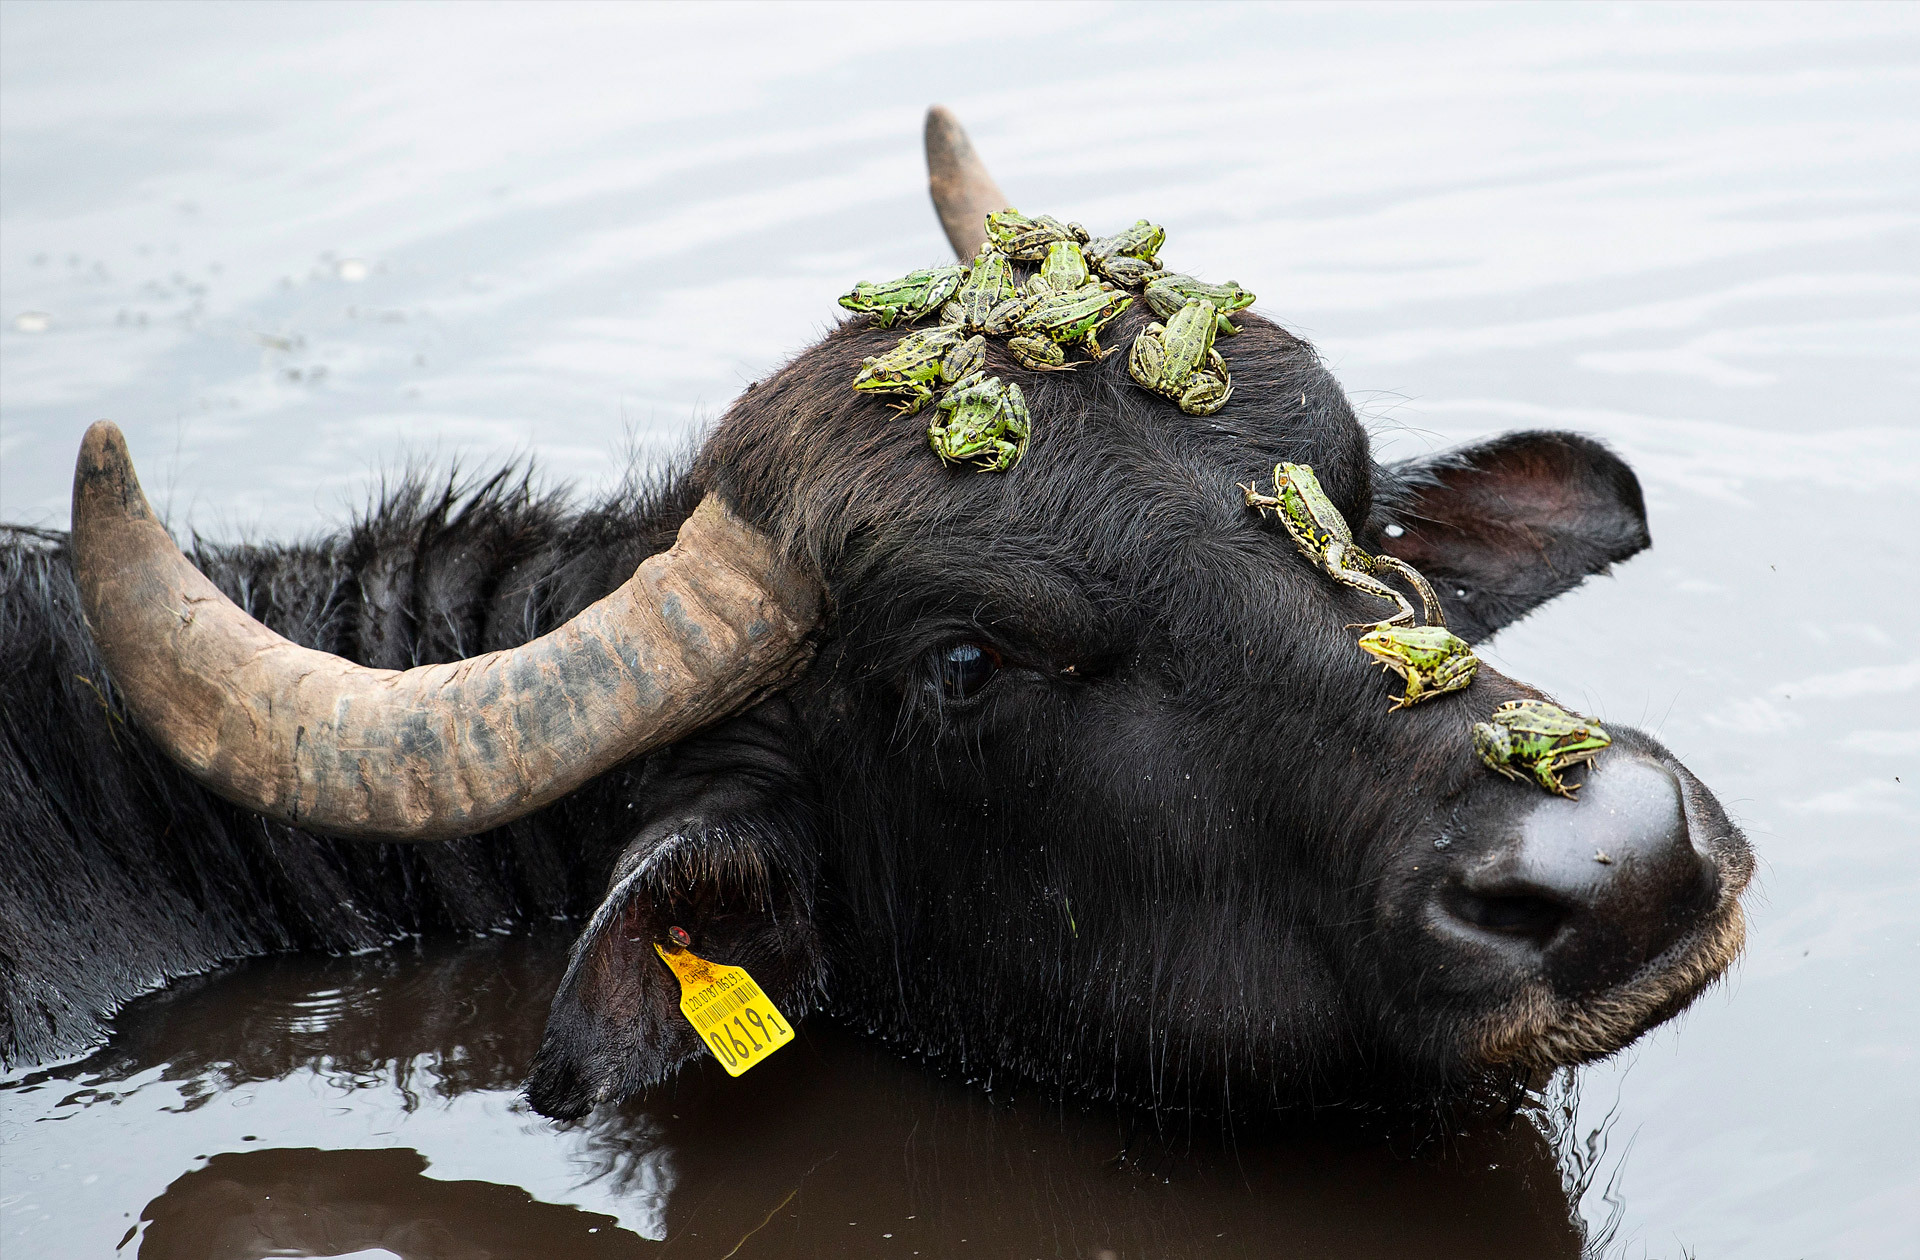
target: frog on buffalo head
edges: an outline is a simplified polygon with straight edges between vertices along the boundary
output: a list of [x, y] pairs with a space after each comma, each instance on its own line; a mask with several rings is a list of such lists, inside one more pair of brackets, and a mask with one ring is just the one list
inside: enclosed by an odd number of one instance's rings
[[[345, 660], [281, 659], [237, 607], [139, 602], [126, 593], [186, 578], [142, 536], [123, 451], [90, 445], [75, 535], [89, 620], [137, 717], [187, 766], [231, 799], [300, 825], [423, 839], [500, 825], [554, 801], [496, 840], [504, 847], [601, 829], [621, 843], [554, 1002], [528, 1092], [540, 1111], [569, 1116], [661, 1081], [702, 1051], [654, 947], [679, 927], [702, 956], [746, 968], [791, 1018], [820, 1010], [966, 1075], [1010, 1074], [1086, 1096], [1253, 1113], [1342, 1101], [1432, 1101], [1614, 1051], [1685, 1005], [1738, 951], [1750, 853], [1709, 792], [1651, 738], [1619, 727], [1571, 801], [1488, 772], [1472, 746], [1473, 720], [1536, 691], [1483, 666], [1469, 684], [1390, 714], [1380, 674], [1347, 627], [1379, 618], [1380, 598], [1332, 579], [1239, 486], [1280, 461], [1307, 466], [1355, 549], [1415, 566], [1436, 583], [1449, 628], [1471, 643], [1647, 544], [1635, 478], [1599, 444], [1567, 433], [1518, 433], [1418, 462], [1379, 465], [1341, 390], [1306, 343], [1249, 311], [1231, 345], [1232, 403], [1200, 421], [1134, 385], [1119, 354], [1066, 373], [1029, 372], [991, 342], [983, 371], [1019, 388], [1032, 421], [1027, 457], [996, 477], [945, 467], [887, 406], [845, 383], [899, 335], [847, 322], [734, 402], [683, 479], [642, 519], [554, 537], [640, 540], [591, 584], [554, 578], [585, 551], [526, 550], [473, 595], [516, 647], [448, 669], [470, 708], [409, 703], [381, 738], [374, 701], [413, 677], [360, 679]], [[261, 725], [210, 722], [193, 681], [213, 670], [274, 703]], [[285, 775], [259, 745], [298, 723], [302, 775]], [[1136, 305], [1108, 327], [1115, 345], [1144, 331], [1152, 312]], [[336, 687], [354, 703], [300, 711], [302, 688]], [[406, 774], [365, 770], [390, 747]], [[658, 674], [626, 670], [624, 651], [661, 666]]]

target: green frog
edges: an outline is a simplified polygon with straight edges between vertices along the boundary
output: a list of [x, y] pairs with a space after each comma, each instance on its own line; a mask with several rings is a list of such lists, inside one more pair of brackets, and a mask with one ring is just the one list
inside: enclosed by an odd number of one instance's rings
[[1410, 583], [1421, 598], [1427, 624], [1445, 628], [1444, 612], [1428, 581], [1416, 569], [1393, 556], [1372, 556], [1354, 543], [1347, 521], [1326, 496], [1310, 464], [1281, 463], [1274, 467], [1274, 494], [1262, 494], [1249, 485], [1242, 487], [1248, 506], [1275, 513], [1302, 554], [1337, 582], [1396, 604], [1397, 612], [1377, 626], [1412, 625], [1416, 615], [1407, 599], [1374, 575], [1383, 570], [1394, 572]]
[[944, 463], [971, 462], [983, 471], [998, 472], [1012, 468], [1026, 453], [1032, 422], [1022, 393], [1017, 384], [1002, 385], [1000, 380], [976, 371], [953, 385], [938, 403], [938, 415], [928, 429], [929, 443]]
[[1143, 294], [1148, 305], [1161, 319], [1168, 319], [1188, 301], [1202, 299], [1212, 302], [1219, 312], [1216, 331], [1219, 335], [1232, 336], [1240, 330], [1227, 317], [1244, 309], [1255, 301], [1255, 295], [1231, 281], [1221, 284], [1207, 284], [1191, 276], [1178, 273], [1160, 273], [1147, 283]]
[[1085, 243], [1089, 234], [1078, 223], [1064, 223], [1045, 215], [1030, 219], [1011, 208], [987, 214], [985, 222], [988, 241], [1000, 252], [1013, 259], [1024, 261], [1039, 261], [1054, 243], [1067, 241]]
[[1142, 218], [1132, 226], [1110, 236], [1095, 239], [1086, 243], [1084, 253], [1089, 265], [1111, 281], [1124, 287], [1138, 287], [1159, 272], [1157, 251], [1165, 242], [1165, 229]]
[[1081, 344], [1096, 361], [1111, 352], [1100, 345], [1097, 333], [1133, 302], [1132, 296], [1101, 282], [1091, 281], [1068, 292], [1042, 291], [996, 310], [989, 318], [988, 332], [1009, 335], [1008, 349], [1020, 363], [1034, 370], [1060, 370], [1067, 367], [1064, 346]]
[[838, 300], [841, 306], [852, 311], [876, 314], [878, 327], [890, 327], [898, 320], [913, 322], [946, 303], [954, 295], [967, 273], [967, 268], [958, 264], [914, 271], [898, 279], [882, 283], [860, 282]]
[[1576, 764], [1591, 763], [1612, 739], [1596, 720], [1576, 715], [1544, 700], [1519, 700], [1500, 704], [1485, 722], [1475, 723], [1471, 733], [1475, 750], [1488, 767], [1517, 782], [1527, 777], [1549, 792], [1573, 800], [1576, 790], [1562, 783], [1558, 773]]
[[969, 333], [985, 330], [991, 312], [1020, 298], [1011, 260], [1004, 254], [990, 247], [983, 247], [949, 302], [941, 309], [942, 323], [958, 325]]
[[893, 404], [899, 414], [916, 414], [932, 397], [937, 386], [956, 382], [981, 368], [985, 362], [985, 342], [982, 336], [967, 337], [961, 329], [950, 324], [910, 333], [891, 350], [864, 360], [852, 383], [855, 390], [869, 393], [906, 395], [903, 401]]
[[1086, 285], [1091, 277], [1080, 245], [1073, 241], [1058, 241], [1049, 246], [1041, 267], [1027, 282], [1027, 291], [1030, 295], [1071, 292]]
[[1227, 403], [1233, 389], [1227, 366], [1213, 346], [1218, 316], [1217, 308], [1202, 298], [1183, 305], [1166, 324], [1151, 323], [1134, 339], [1128, 361], [1130, 376], [1144, 388], [1173, 399], [1183, 413], [1198, 416], [1211, 415]]
[[1377, 626], [1361, 637], [1357, 646], [1380, 662], [1384, 668], [1399, 674], [1405, 682], [1404, 693], [1391, 704], [1390, 711], [1406, 708], [1423, 700], [1468, 687], [1477, 672], [1479, 661], [1468, 644], [1442, 626]]

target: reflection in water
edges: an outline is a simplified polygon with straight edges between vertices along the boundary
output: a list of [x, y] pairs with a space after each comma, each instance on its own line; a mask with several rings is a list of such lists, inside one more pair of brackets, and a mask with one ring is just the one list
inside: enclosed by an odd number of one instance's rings
[[444, 1182], [423, 1176], [429, 1161], [412, 1149], [326, 1151], [307, 1148], [217, 1154], [203, 1168], [181, 1175], [141, 1213], [146, 1226], [138, 1253], [142, 1260], [249, 1260], [269, 1256], [329, 1256], [380, 1248], [408, 1260], [516, 1260], [523, 1257], [622, 1257], [643, 1254], [641, 1241], [607, 1216], [535, 1201], [522, 1189], [475, 1181]]
[[[496, 939], [351, 959], [279, 959], [250, 963], [143, 1000], [123, 1014], [116, 1039], [88, 1060], [26, 1076], [0, 1092], [17, 1126], [7, 1165], [56, 1167], [65, 1151], [99, 1152], [130, 1128], [149, 1137], [182, 1132], [229, 1149], [207, 1159], [205, 1146], [118, 1172], [110, 1194], [127, 1219], [102, 1234], [103, 1251], [131, 1228], [143, 1260], [337, 1254], [380, 1247], [400, 1257], [627, 1256], [949, 1255], [1286, 1256], [1575, 1257], [1582, 1251], [1546, 1111], [1438, 1140], [1350, 1140], [1338, 1135], [1149, 1131], [1112, 1112], [994, 1096], [938, 1079], [820, 1021], [806, 1026], [797, 1044], [736, 1081], [711, 1065], [644, 1099], [565, 1127], [528, 1114], [512, 1093], [533, 1052], [566, 943], [556, 936], [528, 941]], [[50, 1218], [43, 1242], [67, 1236], [100, 1189], [42, 1190], [34, 1204]], [[256, 1149], [296, 1112], [317, 1107], [324, 1119], [298, 1127], [340, 1148]]]

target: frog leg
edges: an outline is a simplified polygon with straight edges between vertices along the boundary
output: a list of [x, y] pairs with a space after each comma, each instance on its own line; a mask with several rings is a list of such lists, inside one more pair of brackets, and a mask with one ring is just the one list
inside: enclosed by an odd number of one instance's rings
[[1108, 279], [1124, 288], [1134, 288], [1145, 284], [1157, 269], [1145, 260], [1122, 256], [1106, 258], [1097, 267]]
[[1103, 348], [1098, 341], [1098, 329], [1091, 329], [1084, 335], [1083, 344], [1092, 359], [1098, 361], [1119, 350], [1119, 346], [1107, 347]]
[[1479, 662], [1476, 656], [1468, 655], [1448, 663], [1435, 673], [1435, 685], [1429, 694], [1438, 695], [1464, 689], [1470, 685], [1477, 673]]
[[1428, 696], [1421, 681], [1419, 671], [1415, 670], [1399, 671], [1404, 682], [1403, 694], [1393, 699], [1389, 707], [1390, 712], [1410, 707]]
[[949, 352], [941, 366], [941, 376], [948, 384], [959, 384], [981, 370], [985, 364], [985, 345], [984, 338], [976, 334]]
[[1022, 392], [1017, 384], [1011, 384], [1008, 388], [1005, 416], [1005, 430], [1017, 440], [1014, 457], [1015, 461], [1025, 456], [1031, 435], [1031, 417]]
[[1136, 383], [1152, 392], [1162, 392], [1160, 383], [1165, 367], [1165, 347], [1160, 335], [1165, 330], [1158, 323], [1150, 324], [1132, 343], [1128, 359], [1129, 374]]
[[1420, 597], [1427, 625], [1445, 628], [1446, 623], [1443, 609], [1431, 585], [1417, 569], [1396, 557], [1389, 555], [1373, 556], [1375, 566], [1386, 568], [1399, 575], [1413, 587]]
[[996, 336], [1005, 335], [1013, 331], [1018, 320], [1029, 307], [1032, 299], [1023, 295], [1011, 298], [991, 308], [981, 323], [982, 330]]
[[1183, 413], [1196, 416], [1205, 416], [1213, 414], [1222, 408], [1231, 397], [1232, 389], [1231, 382], [1210, 373], [1196, 373], [1178, 399], [1178, 406]]
[[1574, 766], [1584, 764], [1590, 765], [1598, 754], [1598, 750], [1586, 750], [1569, 757], [1555, 760], [1551, 763], [1551, 769], [1554, 773], [1557, 793], [1569, 799], [1577, 799], [1575, 795], [1579, 785], [1568, 786], [1559, 780], [1558, 772], [1570, 769]]
[[1017, 336], [1009, 339], [1008, 348], [1018, 362], [1031, 369], [1042, 371], [1070, 370], [1079, 365], [1067, 363], [1064, 350], [1056, 343], [1044, 337]]
[[1535, 780], [1548, 792], [1569, 799], [1576, 799], [1574, 789], [1570, 789], [1558, 777], [1559, 764], [1551, 759], [1545, 759], [1535, 764], [1532, 769]]
[[1525, 782], [1526, 778], [1507, 763], [1496, 763], [1483, 757], [1482, 760], [1484, 765], [1505, 777], [1516, 782]]
[[1411, 625], [1415, 616], [1411, 605], [1406, 598], [1361, 568], [1351, 563], [1355, 552], [1366, 564], [1365, 554], [1338, 539], [1332, 539], [1327, 543], [1322, 559], [1324, 570], [1342, 584], [1396, 604], [1399, 611], [1382, 623], [1358, 623], [1347, 628], [1357, 628], [1361, 625]]
[[907, 396], [904, 400], [891, 404], [891, 409], [898, 415], [914, 415], [932, 398], [932, 390], [918, 382], [909, 382]]
[[946, 440], [947, 434], [944, 426], [936, 422], [930, 425], [927, 431], [927, 435], [930, 447], [943, 463], [950, 462], [948, 453], [946, 449]]

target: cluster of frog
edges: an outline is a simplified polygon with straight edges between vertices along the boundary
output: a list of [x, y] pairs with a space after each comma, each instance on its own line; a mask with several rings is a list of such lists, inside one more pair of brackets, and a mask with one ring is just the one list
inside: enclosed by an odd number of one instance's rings
[[[985, 336], [1004, 336], [1013, 358], [1032, 371], [1057, 371], [1079, 366], [1068, 359], [1068, 349], [1079, 346], [1095, 362], [1119, 348], [1101, 346], [1098, 335], [1140, 295], [1165, 324], [1152, 322], [1133, 340], [1127, 363], [1135, 382], [1172, 400], [1184, 413], [1203, 417], [1219, 410], [1233, 393], [1227, 364], [1214, 347], [1215, 337], [1239, 331], [1227, 316], [1249, 307], [1255, 296], [1234, 283], [1210, 284], [1161, 268], [1157, 256], [1166, 231], [1144, 219], [1111, 236], [1092, 239], [1083, 227], [1044, 216], [1028, 218], [1012, 208], [986, 215], [987, 240], [973, 262], [925, 269], [886, 283], [861, 282], [839, 300], [849, 310], [873, 314], [882, 328], [938, 313], [935, 327], [909, 332], [891, 351], [865, 359], [852, 384], [857, 391], [899, 396], [895, 411], [915, 415], [942, 389], [928, 433], [934, 452], [945, 462], [970, 462], [984, 471], [1005, 471], [1024, 455], [1031, 435], [1031, 417], [1019, 386], [985, 374]], [[1022, 284], [1014, 263], [1038, 264]]]
[[[1430, 584], [1417, 569], [1394, 556], [1373, 556], [1355, 544], [1344, 516], [1327, 497], [1310, 465], [1283, 462], [1274, 468], [1271, 495], [1249, 484], [1242, 487], [1247, 505], [1276, 516], [1302, 554], [1319, 570], [1341, 584], [1397, 605], [1394, 615], [1366, 627], [1356, 646], [1404, 681], [1404, 693], [1392, 701], [1393, 711], [1469, 686], [1480, 664], [1470, 645], [1446, 628], [1443, 610]], [[1504, 702], [1470, 731], [1474, 747], [1484, 764], [1516, 782], [1529, 779], [1548, 792], [1571, 799], [1575, 791], [1560, 778], [1561, 771], [1593, 761], [1612, 739], [1599, 723], [1538, 699]], [[1394, 573], [1418, 593], [1425, 624], [1416, 624], [1416, 611], [1404, 596], [1380, 579], [1381, 573]]]

